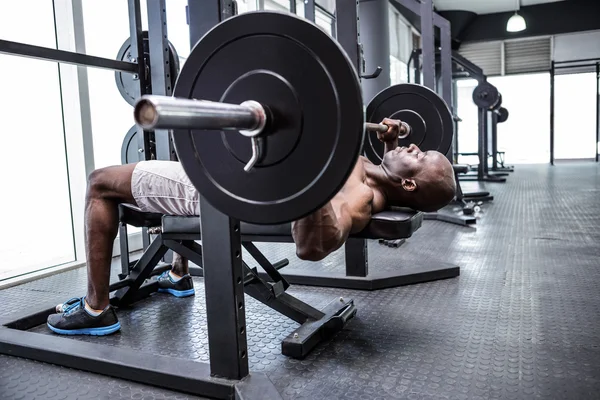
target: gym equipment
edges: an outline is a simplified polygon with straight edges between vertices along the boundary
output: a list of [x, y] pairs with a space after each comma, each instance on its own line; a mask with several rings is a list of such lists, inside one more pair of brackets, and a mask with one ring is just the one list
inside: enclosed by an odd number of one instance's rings
[[[175, 128], [173, 138], [180, 162], [192, 182], [207, 200], [225, 214], [244, 221], [260, 224], [276, 224], [298, 219], [321, 207], [337, 193], [351, 172], [359, 154], [364, 134], [363, 105], [358, 77], [350, 61], [338, 44], [310, 22], [287, 14], [261, 12], [243, 14], [224, 21], [207, 33], [191, 52], [175, 84], [174, 98], [140, 98], [135, 109], [136, 121], [146, 128], [142, 118], [152, 100], [155, 113], [151, 116], [165, 128]], [[222, 132], [223, 128], [239, 128], [241, 135]], [[209, 101], [185, 101], [185, 99], [201, 98]], [[309, 50], [303, 43], [312, 43]]]
[[[286, 14], [264, 12], [244, 14], [226, 21], [214, 28], [195, 46], [181, 72], [175, 87], [174, 97], [144, 96], [135, 104], [135, 121], [145, 129], [175, 129], [173, 136], [179, 159], [191, 181], [207, 200], [225, 214], [241, 220], [258, 224], [276, 224], [296, 220], [318, 209], [338, 192], [353, 169], [361, 148], [365, 129], [385, 130], [382, 124], [364, 124], [362, 99], [357, 75], [349, 59], [337, 43], [327, 38], [311, 24]], [[396, 111], [391, 117], [405, 119], [401, 134], [412, 140], [447, 151], [451, 143], [452, 123], [450, 113], [443, 100], [430, 90], [417, 85], [401, 85], [390, 89], [375, 109], [379, 112]], [[309, 50], [300, 43], [320, 43]], [[240, 135], [226, 133], [227, 130], [238, 130]]]
[[[126, 164], [133, 163], [147, 159], [152, 160], [156, 159], [156, 146], [154, 141], [150, 140], [149, 148], [151, 153], [149, 158], [139, 156], [145, 151], [138, 140], [138, 128], [135, 124], [127, 133], [124, 138], [121, 150], [121, 160], [122, 164]], [[152, 138], [151, 132], [149, 132]]]
[[[406, 135], [399, 135], [399, 146], [407, 146], [414, 142], [422, 151], [436, 150], [443, 154], [447, 153], [452, 145], [453, 129], [452, 115], [444, 100], [433, 91], [423, 86], [415, 84], [398, 84], [385, 89], [375, 96], [367, 107], [367, 120], [371, 123], [380, 121], [385, 118], [398, 119], [410, 126], [410, 132]], [[365, 148], [365, 155], [373, 162], [379, 165], [384, 154], [385, 145], [377, 137], [377, 133], [372, 131], [367, 134], [368, 138]]]
[[497, 117], [497, 123], [501, 123], [506, 122], [509, 116], [509, 113], [507, 109], [503, 107], [500, 107], [497, 111], [496, 109]]
[[[139, 74], [124, 73], [116, 70], [115, 75], [116, 84], [119, 91], [126, 102], [133, 106], [135, 102], [140, 96]], [[145, 93], [152, 93], [148, 31], [142, 32], [143, 38], [143, 56], [145, 59], [145, 79], [146, 84]], [[174, 84], [180, 69], [179, 57], [173, 45], [168, 41], [169, 57], [169, 72], [167, 77], [171, 79], [171, 88]], [[131, 54], [131, 41], [130, 38], [124, 42], [119, 51], [116, 60], [137, 63], [137, 61]]]
[[486, 81], [482, 81], [475, 88], [472, 95], [473, 102], [480, 108], [488, 110], [494, 110], [501, 102], [501, 96], [496, 87]]

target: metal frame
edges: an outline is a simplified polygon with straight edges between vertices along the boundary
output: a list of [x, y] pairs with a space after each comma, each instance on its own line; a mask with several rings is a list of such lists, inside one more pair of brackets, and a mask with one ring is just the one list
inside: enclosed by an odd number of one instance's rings
[[493, 129], [495, 113], [492, 111], [482, 108], [478, 108], [478, 150], [477, 155], [479, 159], [479, 163], [477, 167], [477, 171], [476, 175], [462, 175], [460, 179], [463, 181], [477, 181], [502, 183], [506, 182], [506, 178], [502, 177], [509, 174], [502, 172], [492, 174], [489, 172], [488, 159], [488, 151], [490, 144], [489, 133]]
[[[334, 272], [307, 270], [298, 270], [288, 267], [281, 274], [285, 280], [291, 284], [359, 290], [375, 290], [421, 283], [444, 279], [454, 278], [460, 275], [460, 267], [453, 265], [439, 262], [433, 263], [426, 263], [419, 265], [404, 266], [399, 262], [396, 270], [390, 271], [369, 271], [368, 252], [367, 240], [362, 238], [349, 238], [346, 242], [344, 249], [345, 253], [345, 271]], [[265, 236], [253, 235], [245, 237], [253, 242], [290, 243], [294, 242], [291, 235], [281, 236]], [[260, 278], [271, 280], [267, 273], [259, 273]]]
[[[201, 239], [200, 232], [159, 232], [146, 251], [128, 272], [127, 276], [109, 287], [112, 294], [110, 301], [113, 306], [127, 306], [148, 296], [158, 290], [157, 282], [147, 280], [169, 269], [170, 265], [159, 265], [160, 260], [170, 248], [203, 268], [210, 356], [210, 364], [139, 353], [126, 349], [115, 351], [108, 346], [30, 332], [26, 330], [45, 323], [48, 315], [55, 312], [53, 305], [0, 319], [0, 353], [37, 360], [203, 396], [228, 399], [233, 397], [254, 399], [259, 392], [261, 399], [277, 399], [282, 398], [265, 374], [249, 373], [247, 352], [244, 292], [278, 312], [301, 324], [282, 341], [282, 353], [288, 357], [303, 358], [323, 340], [341, 330], [357, 311], [351, 299], [336, 298], [320, 311], [286, 293], [289, 283], [277, 272], [290, 262], [285, 259], [273, 264], [247, 239], [240, 234], [239, 222], [219, 212], [203, 199], [200, 205], [202, 212], [201, 223], [206, 233], [201, 247], [196, 241]], [[128, 206], [120, 206], [120, 223], [147, 226], [157, 222], [155, 215], [134, 211], [122, 212]], [[264, 280], [241, 259], [241, 244], [267, 273], [272, 284]], [[198, 217], [169, 217], [183, 219], [181, 226], [189, 225], [187, 220]]]
[[587, 59], [558, 61], [552, 61], [550, 71], [550, 164], [554, 166], [555, 160], [555, 86], [555, 77], [557, 70], [564, 69], [573, 69], [575, 70], [588, 67], [593, 67], [596, 74], [596, 131], [595, 154], [594, 162], [599, 162], [600, 156], [598, 143], [600, 143], [600, 58], [585, 58]]
[[315, 15], [316, 11], [315, 6], [315, 0], [304, 0], [304, 18], [305, 18], [312, 22], [315, 22]]
[[360, 31], [358, 22], [358, 14], [359, 0], [336, 0], [336, 15], [334, 21], [336, 25], [336, 39], [345, 51], [356, 69], [358, 75], [361, 76], [364, 71], [363, 55], [361, 50], [360, 37]]

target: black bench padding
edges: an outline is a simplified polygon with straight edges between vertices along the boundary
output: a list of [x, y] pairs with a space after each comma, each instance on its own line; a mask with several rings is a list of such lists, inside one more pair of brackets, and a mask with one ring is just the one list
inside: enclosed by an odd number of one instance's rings
[[[373, 215], [369, 224], [364, 230], [351, 236], [356, 238], [375, 239], [386, 239], [390, 240], [410, 237], [421, 226], [423, 219], [423, 213], [405, 209], [394, 209]], [[162, 226], [163, 234], [174, 233], [195, 233], [200, 231], [200, 219], [196, 216], [170, 216], [143, 212], [134, 206], [126, 204], [120, 204], [120, 211], [121, 221], [136, 226]], [[291, 236], [291, 224], [271, 225], [256, 225], [241, 222], [241, 234], [251, 236]], [[157, 216], [161, 217], [162, 221], [157, 224]], [[147, 215], [149, 221], [144, 221]]]

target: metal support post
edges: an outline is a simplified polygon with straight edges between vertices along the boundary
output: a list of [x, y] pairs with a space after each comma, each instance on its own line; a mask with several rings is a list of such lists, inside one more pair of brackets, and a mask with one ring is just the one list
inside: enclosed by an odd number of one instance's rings
[[420, 56], [422, 52], [417, 50], [413, 50], [413, 55], [414, 55], [413, 59], [414, 71], [414, 83], [417, 84], [421, 84], [421, 61]]
[[435, 42], [433, 18], [433, 7], [432, 0], [421, 0], [421, 31], [422, 39], [423, 73], [423, 85], [435, 91]]
[[479, 163], [477, 172], [477, 176], [478, 180], [484, 180], [484, 163], [487, 163], [487, 150], [485, 146], [486, 139], [487, 133], [487, 126], [486, 122], [487, 118], [487, 111], [482, 108], [478, 108], [478, 153]]
[[367, 242], [365, 239], [349, 238], [345, 245], [346, 276], [351, 276], [366, 277], [368, 274], [368, 251]]
[[[155, 0], [147, 2], [148, 24], [148, 33], [150, 56], [150, 65], [152, 88], [152, 94], [160, 95], [171, 96], [173, 88], [171, 87], [172, 77], [170, 76], [171, 70], [169, 63], [169, 50], [166, 19], [166, 0]], [[156, 150], [156, 159], [161, 160], [176, 160], [175, 151], [170, 136], [169, 131], [165, 129], [159, 129], [154, 131], [154, 135]]]
[[453, 113], [454, 124], [453, 147], [454, 151], [453, 159], [455, 164], [458, 164], [459, 144], [458, 130], [459, 124], [458, 107], [457, 80], [452, 80], [452, 103], [451, 109]]
[[555, 65], [554, 61], [551, 62], [550, 77], [550, 164], [554, 166], [554, 127], [555, 117], [554, 113], [555, 109], [555, 87], [554, 83], [555, 79]]
[[315, 6], [315, 0], [304, 0], [304, 17], [310, 21], [315, 22], [315, 11], [316, 13]]
[[249, 374], [246, 331], [241, 236], [240, 231], [240, 222], [218, 211], [201, 195], [200, 202], [200, 209], [203, 244], [203, 261], [207, 319], [210, 359], [211, 375], [232, 379], [242, 379]]
[[496, 112], [490, 112], [491, 122], [491, 143], [492, 165], [492, 170], [495, 171], [498, 169], [498, 155], [497, 136], [498, 116]]
[[[131, 45], [130, 50], [132, 61], [138, 64], [138, 69], [137, 73], [140, 90], [140, 95], [146, 94], [147, 78], [145, 61], [143, 55], [143, 42], [140, 0], [128, 0], [129, 23], [130, 29], [130, 41]], [[138, 148], [143, 150], [140, 156], [140, 161], [149, 160], [151, 156], [150, 145], [150, 138], [148, 133], [138, 126], [137, 131]]]
[[595, 146], [596, 150], [595, 161], [598, 162], [600, 156], [599, 152], [600, 138], [600, 61], [596, 65], [596, 141]]
[[360, 77], [363, 72], [363, 66], [362, 55], [360, 49], [360, 37], [358, 15], [359, 2], [356, 0], [336, 0], [336, 24], [337, 40], [345, 51], [353, 63]]

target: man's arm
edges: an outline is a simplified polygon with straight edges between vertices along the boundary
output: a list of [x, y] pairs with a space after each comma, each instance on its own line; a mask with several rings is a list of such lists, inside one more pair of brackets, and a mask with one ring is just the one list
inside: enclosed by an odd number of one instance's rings
[[300, 259], [312, 261], [317, 261], [321, 260], [334, 251], [340, 248], [346, 241], [351, 231], [353, 222], [348, 203], [336, 201], [334, 205], [331, 200], [322, 208], [308, 216], [296, 221], [292, 225], [292, 234], [295, 244], [296, 242], [297, 255]]
[[398, 138], [400, 131], [400, 126], [401, 122], [399, 120], [395, 120], [386, 118], [382, 122], [382, 124], [387, 125], [389, 128], [387, 132], [382, 133], [378, 132], [377, 135], [378, 139], [384, 143], [384, 154], [395, 149], [398, 147]]

